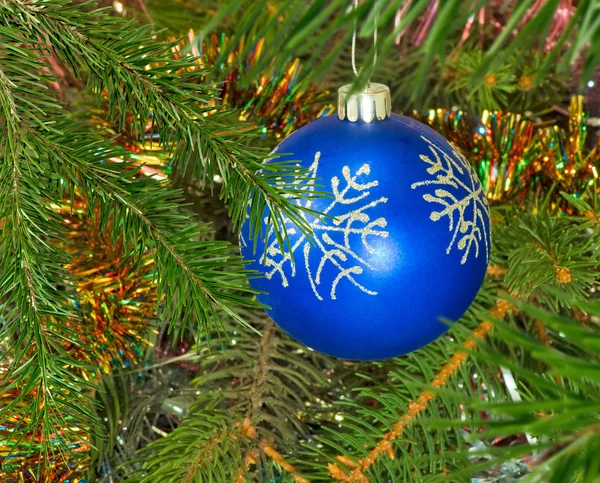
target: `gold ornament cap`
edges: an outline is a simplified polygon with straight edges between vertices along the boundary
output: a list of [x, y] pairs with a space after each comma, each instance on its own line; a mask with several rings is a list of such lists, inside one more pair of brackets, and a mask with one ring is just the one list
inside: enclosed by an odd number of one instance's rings
[[391, 96], [389, 88], [386, 85], [377, 83], [370, 83], [365, 89], [352, 91], [353, 84], [348, 84], [339, 88], [338, 93], [338, 115], [339, 119], [354, 122], [361, 121], [369, 123], [374, 121], [387, 119], [391, 114]]

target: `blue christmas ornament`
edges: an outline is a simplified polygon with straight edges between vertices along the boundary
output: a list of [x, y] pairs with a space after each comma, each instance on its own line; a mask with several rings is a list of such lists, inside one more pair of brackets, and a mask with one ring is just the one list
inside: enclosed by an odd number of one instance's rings
[[349, 85], [340, 89], [338, 115], [319, 119], [296, 131], [278, 146], [277, 153], [293, 153], [280, 159], [295, 159], [308, 169], [315, 182], [331, 193], [331, 197], [298, 202], [335, 218], [323, 221], [308, 217], [315, 234], [314, 243], [310, 242], [289, 223], [292, 258], [281, 253], [271, 227], [265, 227], [266, 240], [250, 241], [247, 223], [242, 229], [240, 239], [244, 258], [254, 261], [248, 267], [263, 272], [266, 277], [250, 281], [254, 288], [265, 292], [258, 300], [271, 307], [267, 313], [286, 332], [312, 349], [334, 356], [355, 360], [376, 360], [402, 355], [420, 348], [439, 337], [449, 327], [444, 321], [457, 321], [470, 306], [483, 281], [490, 254], [489, 210], [481, 185], [468, 161], [443, 137], [422, 123], [390, 112], [389, 88], [380, 84], [373, 84], [357, 94], [349, 94]]

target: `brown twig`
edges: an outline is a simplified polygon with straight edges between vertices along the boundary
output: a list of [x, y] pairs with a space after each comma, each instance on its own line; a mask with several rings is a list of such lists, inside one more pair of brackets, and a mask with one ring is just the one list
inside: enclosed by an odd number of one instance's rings
[[270, 446], [266, 440], [262, 440], [261, 443], [261, 448], [265, 454], [269, 457], [283, 469], [291, 475], [296, 483], [310, 483], [307, 479], [294, 474], [299, 471], [291, 464], [277, 451], [271, 446]]
[[146, 6], [144, 0], [135, 0], [138, 7], [141, 12], [143, 13], [147, 20], [149, 24], [154, 24], [154, 23], [153, 19]]

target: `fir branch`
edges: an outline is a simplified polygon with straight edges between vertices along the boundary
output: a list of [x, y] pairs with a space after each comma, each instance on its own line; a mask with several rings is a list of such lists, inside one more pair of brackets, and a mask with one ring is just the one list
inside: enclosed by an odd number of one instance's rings
[[[355, 463], [345, 455], [338, 456], [339, 461], [350, 464], [351, 472], [347, 473], [337, 465], [330, 463], [328, 467], [332, 478], [338, 481], [368, 483], [369, 479], [364, 474], [376, 461], [380, 456], [387, 454], [393, 458], [393, 451], [391, 443], [399, 437], [404, 429], [408, 425], [422, 412], [427, 408], [427, 404], [435, 397], [435, 393], [430, 390], [424, 390], [415, 401], [408, 403], [409, 412], [402, 416], [401, 420], [393, 426], [393, 430], [385, 434], [366, 458], [359, 460]], [[431, 387], [437, 389], [442, 388], [448, 380], [466, 360], [469, 354], [464, 351], [457, 351], [432, 380]], [[464, 348], [471, 351], [475, 348], [478, 341], [486, 337], [493, 327], [492, 323], [484, 321], [473, 332], [473, 337], [463, 343]], [[510, 307], [505, 301], [500, 300], [491, 314], [498, 318], [503, 318]]]
[[[240, 256], [234, 256], [228, 243], [201, 241], [211, 229], [209, 224], [200, 225], [177, 209], [180, 199], [177, 193], [153, 180], [136, 177], [138, 169], [127, 162], [114, 163], [112, 159], [121, 153], [101, 140], [88, 140], [89, 134], [65, 117], [56, 108], [50, 129], [37, 129], [28, 118], [18, 118], [13, 122], [18, 131], [11, 131], [8, 137], [9, 144], [14, 137], [26, 132], [31, 144], [35, 144], [39, 156], [45, 158], [73, 186], [81, 184], [91, 209], [98, 201], [112, 204], [113, 216], [124, 223], [111, 223], [112, 228], [121, 232], [132, 240], [142, 240], [137, 244], [138, 256], [150, 245], [156, 247], [155, 258], [157, 264], [159, 297], [165, 295], [164, 317], [171, 321], [171, 326], [183, 329], [187, 320], [193, 316], [201, 327], [209, 326], [215, 313], [212, 305], [244, 325], [244, 320], [235, 313], [232, 303], [251, 306], [258, 305], [250, 299], [226, 291], [250, 291], [244, 280], [248, 272], [228, 270], [234, 266], [242, 267]], [[183, 326], [176, 325], [179, 315], [183, 321]], [[108, 220], [106, 216], [101, 228], [106, 228]], [[10, 97], [7, 101], [8, 113], [11, 105]], [[192, 299], [195, 303], [182, 305]]]
[[[211, 307], [215, 306], [241, 323], [245, 323], [235, 312], [232, 303], [255, 306], [256, 302], [226, 291], [249, 291], [245, 281], [246, 272], [229, 270], [237, 264], [241, 268], [240, 256], [233, 256], [229, 244], [201, 241], [210, 230], [209, 224], [201, 225], [177, 210], [180, 199], [177, 193], [155, 181], [136, 177], [138, 169], [127, 162], [114, 163], [113, 158], [123, 154], [101, 140], [89, 140], [89, 134], [64, 116], [59, 107], [49, 102], [55, 99], [43, 97], [39, 99], [52, 109], [53, 119], [45, 121], [39, 130], [39, 118], [29, 113], [10, 121], [17, 131], [11, 130], [8, 137], [9, 148], [15, 136], [27, 133], [31, 144], [35, 145], [39, 156], [45, 158], [73, 187], [81, 184], [91, 209], [97, 202], [112, 205], [113, 216], [124, 223], [112, 223], [113, 229], [123, 231], [128, 239], [142, 241], [136, 245], [139, 255], [150, 245], [156, 248], [155, 256], [159, 275], [159, 296], [165, 294], [165, 316], [175, 329], [179, 315], [185, 323], [192, 315], [202, 328], [209, 324], [215, 312]], [[7, 111], [17, 117], [15, 100], [9, 97], [6, 101]], [[10, 91], [11, 83], [2, 83], [5, 93]], [[40, 67], [31, 64], [30, 71], [41, 71]], [[106, 228], [108, 219], [105, 215], [101, 228]], [[24, 31], [16, 31], [13, 36], [24, 35]], [[22, 55], [32, 56], [27, 50]], [[184, 306], [185, 301], [195, 301]]]
[[[472, 400], [468, 404], [475, 411], [483, 410], [489, 415], [485, 418], [475, 417], [470, 420], [471, 427], [482, 438], [496, 438], [523, 432], [536, 437], [538, 441], [533, 445], [525, 444], [512, 446], [509, 458], [521, 458], [525, 455], [537, 454], [531, 461], [529, 479], [545, 481], [572, 481], [576, 474], [583, 481], [593, 481], [598, 475], [598, 447], [600, 436], [597, 429], [600, 418], [600, 368], [598, 356], [600, 334], [596, 325], [583, 326], [573, 319], [536, 306], [530, 303], [513, 301], [523, 324], [539, 319], [549, 330], [562, 334], [549, 345], [518, 328], [497, 319], [495, 326], [495, 339], [502, 341], [503, 352], [488, 346], [485, 355], [486, 360], [503, 366], [513, 374], [517, 383], [518, 399], [506, 401], [506, 396], [495, 394], [493, 399], [488, 401]], [[600, 313], [598, 301], [571, 300], [568, 304], [595, 317]], [[481, 455], [486, 459], [476, 467], [482, 469], [501, 463], [507, 456], [491, 451], [493, 458], [489, 461], [489, 454], [469, 453], [471, 458]], [[465, 422], [454, 419], [434, 422], [432, 426], [441, 428], [464, 427]], [[530, 359], [516, 360], [506, 356], [515, 349], [528, 355]], [[454, 474], [457, 479], [472, 474], [476, 469], [472, 466]], [[458, 394], [448, 395], [464, 403], [464, 397]]]
[[556, 291], [571, 296], [561, 300], [585, 299], [588, 295], [587, 291], [597, 279], [596, 267], [600, 261], [600, 231], [593, 222], [583, 217], [566, 217], [560, 214], [549, 213], [543, 206], [535, 213], [524, 213], [520, 210], [508, 210], [505, 225], [499, 226], [496, 247], [497, 255], [508, 259], [508, 269], [505, 279], [508, 288], [521, 296], [528, 297], [534, 294], [538, 300], [548, 304], [558, 304], [560, 299], [556, 297]]
[[[208, 344], [208, 348], [198, 360], [202, 367], [202, 373], [193, 381], [198, 389], [198, 398], [191, 410], [192, 418], [203, 418], [217, 408], [226, 412], [230, 421], [234, 421], [245, 442], [239, 447], [240, 457], [232, 455], [221, 456], [227, 463], [225, 481], [234, 481], [242, 475], [259, 475], [263, 474], [275, 476], [272, 465], [293, 469], [280, 450], [294, 447], [300, 434], [307, 434], [307, 428], [294, 416], [295, 412], [303, 410], [306, 400], [312, 399], [311, 385], [324, 383], [320, 372], [311, 365], [311, 358], [322, 364], [322, 357], [311, 353], [304, 356], [302, 346], [286, 337], [269, 321], [257, 313], [249, 312], [247, 317], [255, 320], [254, 325], [260, 329], [264, 336], [257, 341], [252, 332], [239, 326], [233, 327], [226, 325], [228, 331], [222, 332], [220, 338], [214, 333], [208, 333], [200, 345]], [[160, 448], [153, 442], [141, 453], [144, 459], [134, 460], [134, 464], [142, 463], [146, 478], [142, 483], [157, 483], [162, 480], [157, 458], [150, 457]], [[161, 447], [176, 451], [178, 428], [162, 440]], [[295, 482], [306, 482], [301, 475], [293, 475]], [[173, 479], [168, 483], [174, 483], [180, 480]]]
[[[109, 73], [98, 90], [108, 90], [110, 113], [122, 120], [131, 110], [140, 122], [140, 130], [151, 110], [163, 120], [164, 142], [180, 145], [184, 140], [196, 143], [203, 156], [212, 156], [206, 165], [218, 166], [232, 184], [231, 194], [239, 195], [234, 204], [241, 222], [249, 195], [256, 192], [251, 218], [262, 226], [264, 208], [276, 217], [279, 209], [296, 208], [288, 199], [284, 181], [276, 187], [274, 182], [281, 174], [297, 175], [297, 168], [268, 169], [261, 175], [262, 157], [255, 153], [247, 163], [239, 160], [244, 151], [234, 134], [222, 131], [218, 113], [210, 121], [204, 118], [203, 98], [184, 76], [161, 78], [160, 64], [165, 47], [137, 52], [138, 41], [150, 40], [147, 30], [116, 22], [125, 31], [114, 31], [115, 22], [103, 12], [90, 13], [64, 2], [30, 3], [8, 0], [0, 2], [0, 36], [9, 40], [10, 48], [0, 52], [2, 68], [0, 74], [0, 148], [3, 176], [0, 184], [2, 264], [0, 284], [9, 296], [1, 303], [5, 318], [2, 333], [12, 344], [5, 357], [13, 357], [12, 368], [3, 388], [23, 392], [2, 409], [2, 417], [34, 415], [32, 420], [14, 429], [15, 439], [42, 426], [42, 453], [64, 449], [63, 440], [51, 437], [54, 431], [63, 430], [65, 441], [71, 432], [64, 421], [75, 420], [71, 426], [96, 432], [98, 422], [86, 394], [91, 386], [79, 374], [86, 362], [74, 360], [62, 347], [61, 341], [78, 342], [73, 326], [80, 322], [70, 305], [68, 291], [56, 287], [68, 280], [63, 268], [68, 260], [50, 243], [63, 236], [60, 221], [51, 206], [62, 203], [63, 194], [80, 188], [88, 201], [89, 216], [96, 216], [96, 205], [101, 230], [113, 227], [113, 237], [123, 237], [136, 248], [123, 256], [137, 257], [150, 247], [155, 255], [159, 296], [164, 304], [163, 316], [174, 330], [183, 330], [188, 319], [195, 318], [202, 329], [212, 331], [224, 315], [244, 324], [245, 320], [235, 311], [238, 306], [258, 307], [258, 303], [246, 295], [251, 294], [239, 255], [234, 255], [229, 243], [209, 241], [210, 224], [200, 224], [181, 210], [178, 194], [154, 179], [139, 176], [139, 169], [127, 161], [113, 162], [119, 153], [104, 141], [96, 140], [66, 116], [57, 100], [44, 89], [53, 79], [45, 75], [38, 55], [46, 50], [75, 67], [89, 67], [93, 76]], [[159, 66], [146, 75], [144, 55], [156, 52]], [[186, 62], [169, 65], [177, 69], [187, 67]], [[136, 67], [122, 59], [137, 60]], [[92, 40], [95, 33], [101, 40]]]
[[252, 385], [249, 390], [248, 396], [249, 402], [246, 412], [246, 417], [254, 424], [259, 422], [260, 414], [264, 401], [264, 397], [268, 392], [268, 360], [271, 348], [278, 342], [274, 333], [274, 327], [270, 326], [264, 331], [259, 342], [259, 346]]
[[[110, 224], [116, 235], [125, 233], [130, 240], [141, 240], [137, 245], [138, 257], [150, 246], [154, 247], [158, 296], [164, 303], [163, 319], [170, 320], [170, 328], [183, 331], [188, 320], [193, 317], [198, 321], [199, 333], [221, 320], [218, 314], [223, 313], [246, 326], [246, 322], [236, 311], [236, 306], [258, 307], [258, 302], [236, 293], [254, 293], [246, 284], [246, 276], [252, 274], [244, 270], [242, 261], [227, 242], [203, 241], [212, 228], [208, 223], [200, 224], [178, 209], [182, 197], [166, 185], [150, 178], [137, 176], [139, 168], [125, 161], [114, 163], [115, 150], [100, 140], [78, 144], [75, 137], [84, 133], [76, 129], [68, 131], [69, 123], [57, 121], [62, 133], [60, 137], [45, 133], [37, 133], [38, 141], [48, 148], [48, 154], [62, 171], [67, 180], [81, 187], [92, 208], [98, 202], [112, 205], [112, 216], [123, 222]], [[68, 143], [64, 142], [67, 133], [74, 137]], [[108, 218], [100, 226], [105, 230]], [[91, 208], [89, 216], [95, 216]]]
[[[27, 47], [14, 47], [0, 53], [0, 248], [0, 286], [3, 295], [0, 306], [4, 318], [0, 331], [0, 337], [8, 342], [6, 351], [1, 354], [2, 362], [8, 366], [8, 372], [1, 383], [2, 391], [14, 393], [13, 400], [0, 409], [0, 419], [14, 431], [11, 440], [14, 449], [25, 439], [39, 436], [41, 441], [39, 450], [46, 464], [52, 455], [69, 453], [69, 443], [81, 440], [80, 430], [97, 432], [99, 421], [93, 416], [94, 405], [88, 395], [93, 386], [79, 372], [86, 367], [86, 360], [74, 360], [65, 349], [65, 341], [79, 345], [76, 326], [81, 323], [78, 314], [73, 310], [68, 291], [58, 289], [57, 285], [68, 283], [69, 279], [64, 270], [65, 258], [48, 240], [62, 236], [61, 220], [49, 207], [61, 197], [54, 174], [48, 169], [49, 159], [37, 143], [36, 130], [52, 131], [52, 122], [39, 115], [43, 106], [49, 113], [56, 112], [55, 101], [36, 81], [44, 81], [43, 70], [33, 50], [35, 43]], [[10, 40], [21, 39], [21, 32], [11, 26], [0, 29], [0, 36]], [[11, 427], [8, 420], [19, 421]]]
[[[485, 383], [488, 390], [502, 392], [501, 386], [493, 377], [487, 378], [488, 367], [479, 365], [476, 359], [468, 358], [469, 364], [464, 363], [464, 355], [474, 342], [465, 341], [465, 347], [454, 340], [473, 339], [474, 334], [482, 334], [481, 328], [474, 328], [473, 332], [460, 326], [466, 323], [476, 325], [481, 320], [467, 315], [461, 324], [456, 324], [449, 335], [407, 356], [379, 363], [350, 367], [347, 371], [358, 374], [353, 378], [338, 373], [338, 387], [343, 387], [343, 393], [334, 406], [335, 420], [327, 424], [332, 409], [328, 409], [320, 430], [290, 459], [303, 476], [316, 481], [332, 479], [332, 474], [327, 467], [341, 477], [348, 476], [363, 462], [368, 468], [363, 475], [371, 481], [384, 481], [392, 475], [404, 481], [419, 481], [426, 475], [462, 467], [469, 462], [463, 455], [456, 456], [450, 451], [466, 444], [460, 431], [430, 431], [425, 418], [441, 418], [467, 411], [446, 396], [445, 392], [450, 390], [480, 396], [482, 388], [468, 384], [474, 374], [478, 374], [478, 382]], [[476, 306], [485, 301], [486, 306], [497, 302], [497, 298], [483, 295], [491, 289], [489, 285], [483, 289]], [[427, 404], [424, 398], [435, 397], [436, 404]], [[440, 361], [453, 361], [439, 371]], [[410, 419], [408, 424], [399, 419], [399, 413]], [[393, 443], [395, 433], [400, 437]], [[387, 453], [392, 458], [383, 458]], [[370, 461], [375, 451], [376, 457]], [[416, 415], [410, 416], [416, 410]]]
[[[136, 462], [143, 464], [142, 468], [134, 472], [127, 481], [131, 483], [146, 483], [156, 481], [187, 483], [198, 481], [233, 481], [226, 479], [230, 466], [238, 464], [242, 459], [241, 451], [245, 445], [246, 437], [240, 433], [240, 427], [235, 425], [228, 414], [222, 411], [208, 411], [202, 414], [191, 415], [170, 435], [154, 442], [151, 446], [157, 453], [151, 453], [147, 458], [141, 458]], [[166, 455], [168, 460], [162, 460]]]
[[26, 3], [21, 0], [5, 0], [4, 5], [11, 22], [21, 22], [64, 62], [68, 62], [75, 69], [86, 67], [90, 72], [88, 86], [101, 100], [107, 92], [109, 118], [117, 121], [122, 129], [131, 114], [134, 121], [134, 132], [141, 136], [145, 131], [147, 120], [151, 118], [153, 128], [160, 133], [160, 143], [172, 151], [172, 164], [177, 167], [192, 166], [195, 179], [211, 183], [218, 170], [225, 183], [220, 195], [229, 205], [230, 215], [236, 228], [247, 219], [247, 204], [241, 200], [254, 200], [248, 216], [254, 236], [261, 235], [264, 214], [275, 227], [281, 247], [287, 235], [280, 223], [284, 216], [290, 217], [303, 233], [311, 234], [310, 227], [299, 213], [300, 208], [292, 201], [298, 197], [321, 196], [321, 193], [298, 190], [297, 184], [282, 180], [303, 179], [307, 172], [290, 162], [262, 164], [267, 152], [261, 149], [249, 148], [243, 145], [254, 132], [243, 126], [228, 126], [222, 121], [233, 113], [226, 111], [216, 113], [208, 104], [215, 96], [215, 86], [191, 83], [201, 75], [192, 59], [173, 60], [169, 52], [174, 43], [156, 44], [150, 26], [135, 27], [133, 23], [111, 17], [100, 11], [89, 13], [84, 11], [91, 3], [76, 5], [64, 0]]
[[[263, 335], [259, 343], [258, 358], [254, 376], [254, 380], [248, 394], [249, 403], [246, 413], [246, 420], [253, 425], [260, 424], [262, 421], [261, 413], [264, 411], [263, 406], [266, 402], [265, 397], [269, 395], [268, 379], [269, 367], [269, 359], [273, 349], [276, 347], [278, 340], [275, 327], [270, 323], [267, 329], [263, 331]], [[258, 446], [247, 450], [247, 454], [251, 454], [260, 448], [264, 454], [272, 460], [285, 471], [292, 474], [293, 479], [297, 483], [309, 483], [308, 480], [293, 473], [298, 473], [297, 469], [285, 459], [283, 455], [279, 452], [263, 437]], [[247, 467], [242, 470], [247, 472]]]
[[[0, 306], [6, 318], [0, 331], [2, 339], [14, 340], [2, 358], [9, 366], [9, 371], [2, 383], [2, 391], [17, 391], [14, 399], [0, 410], [0, 419], [5, 422], [20, 413], [23, 421], [14, 428], [13, 438], [16, 443], [27, 434], [40, 434], [42, 438], [41, 452], [47, 458], [54, 452], [68, 452], [68, 443], [81, 438], [77, 433], [81, 429], [96, 431], [99, 423], [93, 415], [94, 404], [85, 393], [94, 387], [76, 372], [86, 366], [86, 361], [76, 361], [64, 350], [64, 340], [77, 344], [78, 336], [74, 328], [79, 322], [78, 315], [70, 308], [71, 304], [67, 293], [56, 288], [56, 280], [69, 280], [63, 269], [65, 257], [46, 241], [49, 232], [60, 236], [61, 228], [55, 214], [47, 209], [40, 209], [35, 195], [43, 185], [44, 175], [37, 167], [39, 160], [28, 155], [26, 147], [32, 140], [22, 132], [13, 132], [11, 140], [17, 151], [5, 150], [0, 179], [0, 218], [3, 222], [0, 232], [0, 245], [2, 249], [0, 286], [7, 297]], [[60, 433], [64, 434], [59, 439], [55, 436]]]

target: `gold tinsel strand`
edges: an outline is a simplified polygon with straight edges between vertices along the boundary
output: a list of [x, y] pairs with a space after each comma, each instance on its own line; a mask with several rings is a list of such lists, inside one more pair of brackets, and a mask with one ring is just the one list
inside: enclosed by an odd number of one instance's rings
[[[308, 480], [298, 475], [294, 475], [298, 470], [285, 459], [283, 455], [276, 450], [273, 445], [263, 438], [259, 443], [259, 447], [262, 449], [263, 453], [287, 472], [291, 474], [296, 483], [309, 483]], [[243, 466], [239, 468], [235, 481], [235, 483], [244, 483], [247, 469], [250, 465], [255, 463], [258, 456], [258, 450], [254, 449], [246, 455], [243, 462]], [[239, 434], [250, 439], [256, 439], [259, 434], [249, 418], [246, 418], [242, 421], [238, 421], [236, 424]]]
[[273, 446], [269, 445], [266, 440], [261, 440], [261, 448], [265, 454], [281, 467], [285, 471], [292, 475], [293, 478], [296, 483], [310, 483], [307, 479], [294, 474], [297, 473], [297, 469], [285, 459], [283, 455], [276, 450]]

